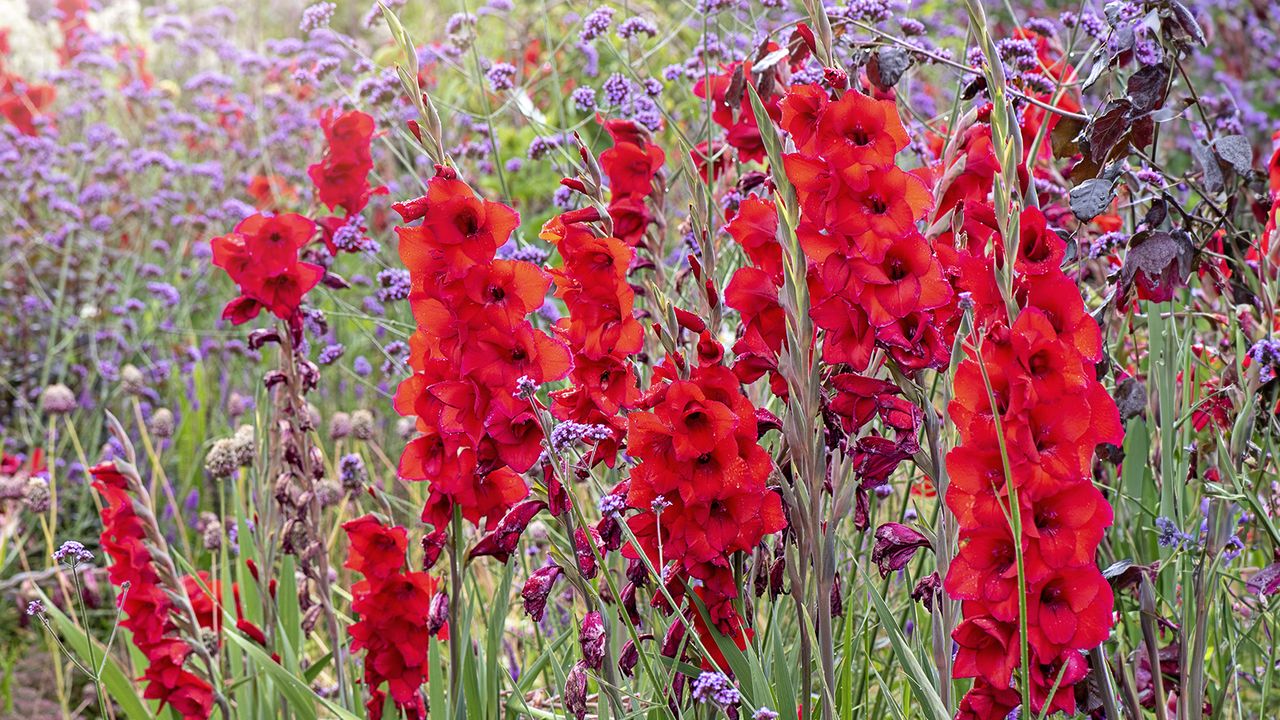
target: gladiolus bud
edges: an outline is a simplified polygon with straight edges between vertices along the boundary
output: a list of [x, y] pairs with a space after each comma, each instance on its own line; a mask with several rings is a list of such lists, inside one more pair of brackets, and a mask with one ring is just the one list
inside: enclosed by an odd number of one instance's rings
[[447, 593], [442, 591], [435, 594], [432, 598], [430, 605], [427, 621], [428, 634], [437, 635], [444, 628], [448, 621], [449, 617], [449, 599]]
[[618, 663], [618, 667], [625, 677], [632, 677], [636, 666], [638, 662], [639, 653], [634, 641], [628, 640], [621, 651]]

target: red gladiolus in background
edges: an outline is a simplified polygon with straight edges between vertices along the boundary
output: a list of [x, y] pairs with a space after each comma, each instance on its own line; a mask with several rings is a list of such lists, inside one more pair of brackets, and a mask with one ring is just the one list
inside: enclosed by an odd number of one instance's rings
[[117, 587], [130, 584], [123, 597], [121, 626], [130, 631], [134, 645], [149, 661], [142, 677], [146, 684], [145, 697], [159, 701], [162, 708], [167, 704], [185, 720], [204, 720], [210, 717], [214, 700], [211, 685], [203, 678], [185, 669], [183, 665], [193, 649], [179, 636], [177, 627], [170, 616], [174, 606], [154, 567], [144, 524], [134, 511], [134, 504], [126, 477], [119, 472], [113, 463], [106, 462], [90, 469], [94, 487], [103, 498], [101, 548], [113, 561], [109, 569], [110, 581]]
[[339, 114], [331, 108], [321, 114], [320, 120], [327, 146], [322, 161], [308, 167], [308, 174], [317, 189], [320, 201], [332, 210], [340, 206], [347, 215], [357, 214], [364, 209], [372, 195], [386, 193], [385, 187], [371, 188], [367, 176], [374, 166], [370, 148], [375, 126], [373, 117], [357, 110]]
[[542, 230], [541, 238], [553, 242], [561, 257], [561, 266], [551, 271], [558, 297], [564, 302], [568, 313], [555, 324], [555, 333], [573, 353], [573, 367], [569, 375], [570, 387], [552, 393], [551, 413], [559, 420], [607, 427], [610, 436], [596, 441], [589, 457], [591, 464], [602, 463], [612, 468], [627, 427], [620, 410], [633, 406], [640, 395], [634, 370], [628, 359], [643, 348], [643, 329], [633, 315], [634, 293], [626, 277], [635, 254], [633, 249], [619, 238], [598, 236], [590, 225], [579, 223], [566, 224], [561, 216], [550, 220]]
[[[712, 108], [712, 120], [727, 131], [725, 143], [737, 150], [740, 162], [760, 161], [765, 158], [765, 149], [749, 96], [743, 85], [744, 80], [751, 83], [752, 64], [748, 61], [724, 66], [722, 74], [706, 76], [695, 85], [694, 92], [697, 97], [710, 100]], [[770, 118], [776, 123], [781, 117], [778, 95], [763, 91], [761, 100]], [[769, 51], [776, 50], [777, 46], [770, 42]]]
[[646, 201], [662, 183], [661, 169], [665, 159], [665, 152], [650, 140], [650, 134], [645, 128], [629, 120], [614, 119], [603, 123], [615, 145], [599, 154], [599, 166], [609, 181], [610, 199], [608, 209], [613, 226], [614, 235], [633, 247], [640, 243], [654, 216]]
[[823, 357], [827, 362], [848, 364], [855, 372], [865, 372], [876, 347], [885, 350], [907, 371], [946, 365], [949, 350], [938, 328], [940, 311], [952, 300], [952, 290], [930, 242], [914, 228], [933, 201], [923, 181], [895, 166], [895, 155], [907, 145], [907, 137], [892, 101], [874, 99], [851, 89], [833, 101], [816, 85], [792, 87], [782, 101], [782, 127], [797, 139], [798, 151], [783, 157], [788, 177], [795, 184], [802, 213], [797, 233], [808, 262], [808, 277], [812, 298], [811, 319], [824, 333]]

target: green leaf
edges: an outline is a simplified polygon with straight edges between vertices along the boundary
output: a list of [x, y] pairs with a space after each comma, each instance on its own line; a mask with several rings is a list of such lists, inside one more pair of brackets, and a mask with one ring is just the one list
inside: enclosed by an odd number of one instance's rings
[[493, 596], [493, 602], [488, 619], [485, 662], [486, 668], [485, 677], [487, 681], [487, 698], [492, 704], [492, 713], [485, 713], [491, 717], [498, 717], [498, 699], [500, 695], [501, 683], [507, 672], [500, 666], [502, 656], [502, 639], [505, 629], [510, 600], [510, 594], [514, 573], [514, 564], [509, 563], [504, 566], [503, 578]]
[[288, 702], [289, 709], [299, 717], [308, 720], [317, 720], [316, 706], [322, 706], [333, 716], [341, 720], [360, 720], [360, 718], [317, 694], [307, 685], [276, 662], [261, 648], [255, 643], [236, 632], [226, 632], [225, 637], [240, 648], [248, 657], [255, 670], [267, 674]]
[[886, 633], [889, 637], [899, 662], [907, 672], [907, 679], [914, 691], [921, 701], [922, 711], [933, 720], [951, 720], [951, 715], [947, 710], [933, 685], [933, 679], [910, 648], [898, 627], [896, 618], [886, 605], [879, 591], [867, 576], [861, 565], [856, 564], [858, 571], [862, 578]]
[[774, 679], [773, 688], [777, 705], [774, 709], [793, 708], [798, 706], [794, 689], [795, 685], [791, 671], [794, 665], [788, 658], [781, 639], [782, 633], [775, 630], [772, 634], [772, 643], [773, 666], [771, 675]]
[[443, 720], [451, 716], [445, 689], [445, 670], [439, 649], [440, 642], [432, 642], [429, 647], [428, 716], [434, 720]]
[[783, 171], [782, 146], [773, 123], [754, 86], [748, 81], [745, 85], [759, 132], [773, 171], [771, 175], [779, 195], [788, 209], [794, 209], [795, 192], [793, 187]]

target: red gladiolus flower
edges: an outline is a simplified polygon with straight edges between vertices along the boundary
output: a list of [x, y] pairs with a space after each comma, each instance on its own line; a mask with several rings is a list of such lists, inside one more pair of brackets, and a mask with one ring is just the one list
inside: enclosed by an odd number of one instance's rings
[[347, 533], [350, 544], [349, 555], [343, 566], [358, 571], [371, 580], [382, 580], [401, 570], [405, 563], [405, 554], [408, 543], [406, 529], [398, 527], [387, 528], [370, 514], [343, 524], [343, 528]]
[[52, 86], [40, 83], [27, 83], [15, 75], [7, 74], [0, 68], [0, 116], [16, 127], [23, 135], [34, 136], [38, 134], [36, 119], [44, 114], [45, 109], [52, 105], [56, 95], [56, 89]]
[[665, 153], [656, 145], [646, 142], [642, 136], [635, 132], [627, 133], [611, 129], [611, 134], [614, 140], [614, 146], [602, 152], [599, 157], [599, 163], [609, 181], [610, 190], [614, 197], [626, 195], [646, 195], [651, 192], [653, 180], [665, 160]]
[[519, 214], [508, 206], [480, 198], [462, 181], [437, 175], [429, 181], [427, 195], [405, 206], [392, 206], [406, 222], [422, 218], [423, 225], [415, 227], [400, 227], [396, 229], [401, 241], [400, 256], [406, 267], [427, 269], [448, 278], [459, 278], [474, 265], [491, 263], [498, 247], [504, 243], [519, 223]]
[[961, 623], [951, 635], [958, 647], [954, 661], [953, 675], [959, 678], [979, 678], [994, 687], [1002, 689], [1011, 687], [1012, 676], [1019, 662], [1018, 623], [1001, 622], [979, 615]]
[[297, 214], [287, 213], [274, 216], [255, 214], [240, 222], [231, 234], [211, 240], [214, 264], [224, 269], [243, 293], [225, 307], [223, 316], [238, 325], [256, 316], [263, 307], [282, 319], [290, 320], [294, 318], [306, 293], [316, 286], [324, 276], [324, 269], [318, 265], [299, 261], [299, 250], [313, 238], [316, 227], [313, 222]]
[[374, 166], [370, 149], [374, 128], [374, 119], [364, 112], [351, 111], [338, 115], [334, 109], [328, 109], [321, 114], [320, 121], [327, 143], [327, 148], [322, 161], [308, 167], [308, 174], [317, 188], [320, 200], [331, 210], [341, 206], [348, 215], [357, 214], [364, 209], [372, 195], [386, 193], [384, 186], [374, 189], [369, 186], [368, 175]]
[[643, 551], [655, 566], [669, 568], [668, 586], [682, 593], [680, 578], [690, 576], [704, 581], [698, 593], [722, 633], [742, 638], [742, 625], [727, 600], [737, 596], [728, 561], [734, 553], [752, 551], [764, 536], [780, 531], [787, 525], [779, 495], [765, 486], [772, 466], [768, 453], [758, 444], [756, 410], [741, 391], [733, 374], [721, 365], [703, 365], [693, 370], [688, 379], [656, 385], [644, 402], [646, 409], [633, 411], [627, 416], [629, 452], [640, 461], [632, 471], [625, 504], [639, 512], [626, 519], [639, 544], [623, 546], [623, 555], [634, 559]]
[[[1109, 635], [1113, 600], [1110, 587], [1094, 565], [1096, 549], [1112, 519], [1111, 508], [1092, 482], [1091, 463], [1098, 444], [1120, 444], [1124, 433], [1114, 401], [1098, 381], [1094, 364], [1103, 357], [1099, 326], [1088, 314], [1075, 283], [1061, 271], [1066, 244], [1050, 229], [1042, 211], [1032, 208], [1022, 211], [1015, 267], [1008, 269], [994, 209], [985, 204], [996, 166], [986, 125], [974, 125], [956, 155], [967, 162], [961, 174], [943, 173], [947, 187], [940, 210], [964, 212], [963, 231], [940, 239], [939, 250], [956, 290], [967, 294], [975, 324], [976, 348], [958, 366], [949, 411], [962, 440], [947, 456], [949, 484], [945, 500], [960, 525], [961, 547], [944, 582], [949, 593], [963, 600], [964, 622], [956, 629], [956, 676], [980, 678], [961, 703], [957, 717], [967, 720], [997, 720], [1021, 703], [1016, 670], [1021, 661], [1029, 664], [1031, 713], [1050, 709], [1075, 712], [1075, 685], [1088, 675], [1082, 652], [1099, 645]], [[1031, 657], [1021, 659], [1016, 642], [1019, 608], [1026, 609]], [[1012, 272], [1012, 298], [1005, 298], [995, 279], [1000, 267]], [[1018, 594], [1015, 552], [1021, 550], [1027, 594]], [[1013, 537], [1010, 517], [1019, 514], [1022, 536]], [[998, 452], [997, 417], [1008, 457]]]
[[162, 585], [147, 545], [150, 541], [143, 521], [135, 513], [128, 480], [108, 461], [90, 469], [94, 487], [103, 498], [101, 548], [113, 561], [108, 571], [111, 582], [118, 587], [128, 583], [129, 587], [121, 606], [122, 615], [121, 626], [131, 631], [134, 646], [147, 658], [148, 664], [143, 676], [146, 686], [144, 697], [160, 701], [161, 708], [168, 704], [185, 720], [205, 720], [210, 717], [214, 700], [211, 685], [203, 678], [183, 668], [192, 648], [180, 635], [170, 613], [176, 609]]
[[793, 86], [779, 104], [780, 112], [780, 126], [791, 135], [797, 147], [802, 153], [811, 154], [816, 151], [814, 140], [816, 136], [819, 122], [830, 104], [827, 94], [816, 84], [805, 84]]
[[911, 313], [941, 306], [951, 298], [951, 289], [944, 279], [941, 266], [922, 237], [915, 235], [904, 235], [890, 242], [880, 260], [857, 258], [850, 260], [851, 273], [862, 284], [860, 298], [872, 325], [882, 327]]
[[369, 687], [371, 696], [366, 705], [371, 718], [381, 717], [385, 695], [380, 688], [385, 684], [398, 708], [410, 718], [425, 718], [425, 709], [420, 689], [428, 678], [429, 645], [431, 633], [427, 625], [437, 581], [426, 573], [406, 571], [404, 551], [407, 545], [405, 528], [385, 526], [372, 516], [364, 516], [343, 525], [352, 544], [352, 553], [345, 566], [364, 575], [364, 579], [352, 585], [352, 609], [359, 619], [349, 627], [353, 652], [364, 651], [364, 682]]
[[892, 164], [897, 153], [908, 145], [909, 140], [898, 116], [895, 104], [891, 101], [877, 100], [855, 91], [848, 91], [838, 100], [827, 105], [818, 120], [814, 145], [819, 151], [837, 163], [876, 166]]
[[572, 357], [565, 345], [533, 327], [526, 317], [542, 306], [551, 278], [531, 263], [494, 257], [519, 222], [513, 208], [480, 198], [447, 167], [428, 181], [427, 195], [392, 207], [407, 221], [423, 219], [418, 227], [399, 227], [401, 256], [410, 272], [410, 303], [418, 329], [410, 338], [409, 364], [415, 372], [398, 387], [394, 404], [401, 414], [416, 416], [420, 435], [406, 445], [399, 467], [402, 478], [431, 483], [422, 518], [439, 530], [448, 525], [457, 507], [471, 523], [494, 523], [528, 495], [528, 486], [519, 474], [533, 467], [541, 450], [542, 432], [528, 397], [516, 395], [521, 382], [553, 382], [567, 375]]
[[1114, 599], [1110, 587], [1095, 566], [1087, 566], [1063, 569], [1031, 589], [1028, 615], [1034, 619], [1029, 628], [1029, 642], [1039, 657], [1053, 657], [1064, 651], [1096, 647], [1109, 636]]
[[655, 191], [655, 180], [659, 178], [665, 155], [662, 149], [650, 141], [648, 131], [633, 121], [616, 119], [605, 122], [605, 127], [614, 141], [614, 146], [602, 152], [599, 158], [600, 167], [609, 180], [611, 197], [608, 209], [613, 226], [613, 234], [629, 245], [637, 245], [653, 218], [644, 200]]
[[970, 691], [963, 697], [957, 712], [956, 720], [1003, 720], [1021, 704], [1020, 694], [1015, 690], [996, 687], [979, 677]]
[[782, 261], [782, 250], [777, 239], [778, 224], [776, 207], [772, 200], [752, 195], [742, 201], [735, 216], [728, 224], [725, 229], [743, 249], [754, 266], [762, 270], [777, 282], [781, 280], [783, 270]]

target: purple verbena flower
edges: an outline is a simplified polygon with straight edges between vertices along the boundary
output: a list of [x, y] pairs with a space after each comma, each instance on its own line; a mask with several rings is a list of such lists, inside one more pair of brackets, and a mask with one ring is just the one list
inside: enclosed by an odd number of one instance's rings
[[77, 541], [65, 541], [53, 554], [53, 559], [58, 562], [67, 564], [73, 566], [83, 562], [90, 562], [94, 557], [92, 553], [87, 550], [83, 544]]

